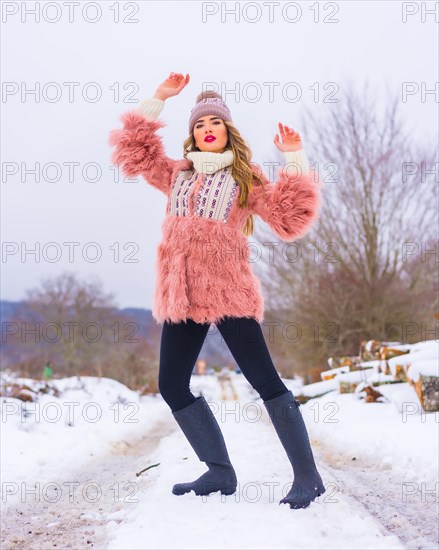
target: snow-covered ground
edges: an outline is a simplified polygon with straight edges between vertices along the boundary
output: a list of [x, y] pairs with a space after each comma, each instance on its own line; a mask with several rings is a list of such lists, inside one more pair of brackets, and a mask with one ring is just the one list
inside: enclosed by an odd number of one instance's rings
[[[203, 498], [191, 493], [177, 497], [170, 492], [174, 483], [193, 480], [207, 469], [195, 454], [160, 396], [141, 396], [111, 379], [73, 378], [53, 381], [62, 394], [58, 397], [43, 395], [37, 403], [26, 403], [10, 398], [1, 398], [2, 528], [2, 548], [76, 548], [141, 549], [200, 548], [285, 549], [350, 548], [367, 549], [438, 548], [438, 443], [439, 413], [423, 413], [416, 393], [407, 383], [383, 385], [376, 388], [387, 397], [386, 402], [366, 403], [359, 393], [339, 394], [337, 378], [298, 388], [295, 381], [283, 380], [295, 394], [315, 395], [329, 392], [301, 406], [320, 473], [328, 490], [306, 509], [294, 510], [278, 503], [292, 482], [292, 469], [261, 400], [242, 375], [231, 373], [231, 381], [240, 400], [224, 395], [216, 376], [192, 376], [191, 388], [194, 395], [204, 394], [219, 422], [239, 481], [237, 493], [227, 496], [215, 493]], [[417, 345], [425, 361], [437, 360], [438, 343], [433, 341]], [[362, 382], [377, 376], [373, 369], [362, 371]], [[340, 377], [359, 375], [350, 372]]]

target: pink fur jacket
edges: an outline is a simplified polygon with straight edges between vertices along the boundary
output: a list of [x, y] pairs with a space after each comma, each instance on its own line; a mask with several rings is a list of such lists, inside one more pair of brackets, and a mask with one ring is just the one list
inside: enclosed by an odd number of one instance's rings
[[[260, 281], [252, 271], [248, 241], [242, 230], [248, 215], [253, 214], [263, 219], [281, 240], [289, 242], [304, 236], [319, 217], [321, 205], [321, 182], [307, 170], [278, 169], [278, 181], [270, 183], [256, 164], [251, 166], [263, 177], [266, 190], [254, 179], [253, 190], [248, 196], [248, 208], [239, 208], [240, 187], [231, 174], [234, 153], [230, 150], [220, 153], [191, 152], [187, 159], [173, 160], [166, 155], [162, 139], [156, 132], [166, 124], [157, 118], [162, 106], [156, 98], [144, 101], [143, 108], [126, 112], [120, 117], [124, 127], [110, 132], [109, 144], [114, 147], [111, 160], [119, 166], [127, 177], [141, 176], [151, 185], [167, 195], [166, 213], [162, 226], [162, 240], [158, 246], [155, 265], [156, 277], [152, 314], [157, 323], [184, 321], [189, 318], [200, 323], [216, 323], [226, 316], [254, 318], [260, 322], [264, 321], [264, 303]], [[199, 162], [200, 158], [211, 161], [216, 158], [222, 163]]]

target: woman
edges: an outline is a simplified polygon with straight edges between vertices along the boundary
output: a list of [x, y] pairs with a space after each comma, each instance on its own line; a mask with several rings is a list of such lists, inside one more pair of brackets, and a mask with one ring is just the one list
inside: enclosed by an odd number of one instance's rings
[[278, 375], [263, 336], [260, 324], [263, 320], [264, 305], [260, 283], [250, 267], [247, 237], [253, 232], [253, 214], [259, 215], [283, 241], [291, 241], [305, 235], [318, 217], [321, 204], [320, 185], [310, 174], [300, 135], [292, 129], [279, 123], [281, 139], [276, 135], [273, 143], [284, 153], [287, 163], [295, 163], [296, 169], [280, 170], [278, 181], [273, 185], [251, 160], [251, 151], [233, 123], [230, 111], [220, 95], [214, 92], [200, 93], [190, 114], [188, 138], [184, 142], [183, 160], [173, 160], [167, 156], [157, 130], [166, 125], [158, 118], [167, 99], [180, 93], [189, 82], [189, 75], [170, 73], [169, 77], [159, 85], [153, 97], [145, 100], [138, 109], [122, 114], [123, 129], [112, 130], [109, 142], [115, 149], [111, 157], [127, 177], [143, 176], [146, 181], [167, 195], [166, 216], [162, 225], [163, 237], [157, 251], [153, 318], [163, 325], [160, 348], [159, 390], [180, 427], [200, 460], [206, 463], [209, 470], [194, 482], [175, 484], [173, 494], [181, 495], [192, 490], [199, 496], [218, 491], [226, 495], [236, 492], [237, 480], [219, 425], [203, 396], [195, 397], [190, 390], [190, 378], [210, 325], [216, 325], [245, 377], [261, 397], [293, 468], [294, 481], [290, 491], [279, 503], [289, 503], [291, 508], [303, 508], [326, 490], [315, 464], [306, 428], [299, 408], [300, 404]]

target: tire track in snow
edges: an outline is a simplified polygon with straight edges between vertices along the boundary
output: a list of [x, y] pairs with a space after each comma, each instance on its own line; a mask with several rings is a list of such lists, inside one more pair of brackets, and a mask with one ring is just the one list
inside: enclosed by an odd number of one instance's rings
[[[3, 506], [1, 521], [2, 528], [1, 545], [2, 550], [28, 550], [106, 548], [106, 535], [105, 526], [108, 522], [107, 514], [112, 514], [124, 509], [131, 504], [135, 505], [136, 495], [133, 486], [124, 486], [128, 482], [139, 485], [138, 489], [141, 493], [154, 482], [143, 473], [138, 479], [135, 474], [147, 466], [149, 454], [157, 448], [160, 439], [175, 431], [175, 427], [168, 421], [160, 420], [139, 439], [129, 442], [123, 440], [113, 444], [111, 451], [94, 458], [79, 470], [66, 475], [64, 479], [55, 481], [62, 487], [63, 493], [58, 502], [48, 502], [42, 497], [39, 502], [35, 502], [35, 496], [29, 495], [25, 502]], [[102, 494], [97, 502], [89, 502], [96, 497], [96, 490], [91, 490], [86, 493], [87, 499], [82, 496], [82, 488], [91, 481], [98, 483], [102, 490]], [[69, 502], [69, 487], [64, 483], [80, 482], [74, 493], [75, 497], [73, 502]], [[48, 499], [56, 499], [55, 492], [47, 492]], [[120, 482], [118, 494], [114, 488]]]
[[[344, 498], [351, 498], [365, 510], [383, 527], [386, 535], [392, 534], [397, 536], [402, 544], [408, 549], [425, 550], [433, 550], [439, 548], [439, 522], [438, 518], [439, 506], [437, 497], [427, 495], [423, 503], [421, 493], [411, 496], [403, 497], [403, 484], [408, 480], [393, 478], [392, 473], [369, 463], [357, 456], [352, 461], [352, 456], [345, 454], [331, 452], [319, 441], [312, 441], [312, 445], [316, 450], [316, 460], [320, 459], [318, 463], [318, 467], [326, 470], [335, 481], [328, 483], [332, 500], [337, 500], [337, 492], [341, 493]], [[428, 490], [434, 489], [430, 484], [426, 484]]]

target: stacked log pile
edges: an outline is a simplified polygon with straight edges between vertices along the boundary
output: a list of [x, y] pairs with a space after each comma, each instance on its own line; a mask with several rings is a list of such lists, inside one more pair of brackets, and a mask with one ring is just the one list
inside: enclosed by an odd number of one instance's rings
[[[322, 380], [339, 379], [339, 393], [358, 393], [363, 396], [367, 403], [385, 402], [386, 398], [376, 389], [378, 385], [396, 383], [407, 383], [414, 388], [424, 411], [430, 412], [439, 411], [439, 377], [437, 357], [433, 358], [425, 353], [413, 351], [410, 346], [397, 342], [386, 342], [375, 340], [361, 341], [359, 356], [342, 356], [329, 358], [328, 363], [331, 368], [321, 373]], [[348, 376], [355, 371], [359, 371], [359, 376]], [[364, 379], [375, 378], [373, 382], [365, 383]], [[363, 370], [365, 375], [360, 375]]]

